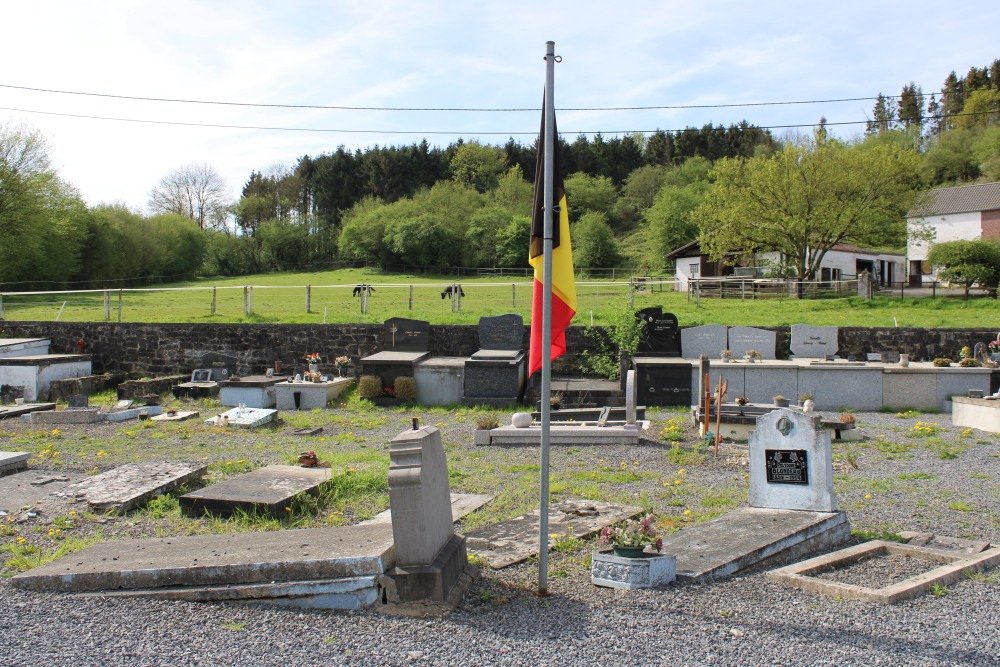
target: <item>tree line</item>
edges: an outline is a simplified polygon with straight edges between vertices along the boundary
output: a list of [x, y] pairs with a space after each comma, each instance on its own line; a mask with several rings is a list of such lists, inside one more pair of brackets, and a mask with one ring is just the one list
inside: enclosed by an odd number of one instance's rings
[[[27, 128], [0, 126], [0, 234], [10, 242], [0, 245], [0, 290], [140, 284], [204, 275], [229, 275], [328, 266], [335, 261], [363, 262], [387, 268], [525, 267], [537, 146], [510, 140], [500, 146], [460, 140], [442, 148], [420, 143], [349, 150], [343, 145], [325, 154], [301, 156], [294, 164], [251, 172], [236, 203], [226, 201], [224, 182], [209, 165], [186, 165], [169, 174], [151, 190], [148, 216], [115, 204], [88, 207], [51, 166], [43, 136]], [[714, 256], [741, 261], [753, 250], [779, 249], [787, 256], [786, 272], [807, 277], [834, 241], [897, 250], [905, 244], [904, 214], [916, 191], [944, 184], [1000, 179], [1000, 60], [960, 77], [950, 73], [939, 94], [926, 97], [918, 85], [906, 84], [898, 97], [879, 95], [864, 135], [844, 140], [828, 137], [823, 119], [813, 135], [778, 137], [746, 122], [640, 135], [560, 138], [561, 167], [569, 202], [575, 261], [581, 269], [626, 266], [645, 272], [663, 269], [668, 252], [696, 238]]]

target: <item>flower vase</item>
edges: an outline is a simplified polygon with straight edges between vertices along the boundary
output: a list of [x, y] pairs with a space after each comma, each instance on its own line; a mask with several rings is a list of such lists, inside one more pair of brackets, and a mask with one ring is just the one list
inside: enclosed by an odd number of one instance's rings
[[908, 367], [910, 362], [908, 353], [900, 353], [899, 366], [902, 367]]
[[614, 555], [616, 556], [628, 558], [641, 558], [645, 550], [645, 546], [613, 546]]
[[310, 372], [318, 372], [319, 368], [318, 364], [312, 363], [308, 363], [308, 368]]

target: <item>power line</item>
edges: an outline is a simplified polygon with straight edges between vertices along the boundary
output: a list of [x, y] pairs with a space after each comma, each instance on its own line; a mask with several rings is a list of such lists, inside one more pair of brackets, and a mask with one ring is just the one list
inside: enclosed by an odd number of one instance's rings
[[[431, 130], [392, 130], [313, 128], [222, 124], [125, 118], [66, 113], [4, 107], [0, 107], [0, 110], [25, 113], [93, 120], [176, 126], [247, 130], [293, 132], [404, 135], [466, 136], [473, 135], [506, 136], [537, 136], [537, 130], [525, 131], [453, 131]], [[695, 127], [688, 127], [681, 130], [673, 129], [587, 130], [563, 131], [561, 135], [592, 135], [653, 134], [657, 132], [678, 133], [700, 129]], [[746, 130], [770, 130], [812, 128], [822, 123], [807, 123], [763, 126], [759, 125], [747, 125]], [[934, 115], [923, 117], [922, 122], [965, 116], [993, 115], [996, 111], [984, 111]], [[822, 122], [824, 126], [870, 125], [875, 121], [867, 120], [856, 121]], [[739, 125], [731, 124], [729, 128], [742, 129]], [[722, 124], [718, 128], [727, 129]]]
[[[257, 103], [135, 96], [105, 93], [51, 89], [5, 84], [0, 84], [0, 88], [4, 88], [46, 93], [141, 101], [265, 108], [309, 109], [355, 111], [456, 112], [484, 112], [493, 113], [516, 112], [541, 112], [539, 107], [511, 108], [377, 107], [334, 105], [315, 105], [276, 103]], [[794, 101], [782, 101], [686, 105], [653, 105], [629, 107], [559, 107], [556, 111], [629, 111], [730, 108], [837, 103], [878, 100], [878, 96]], [[897, 99], [901, 97], [881, 95], [882, 99]]]

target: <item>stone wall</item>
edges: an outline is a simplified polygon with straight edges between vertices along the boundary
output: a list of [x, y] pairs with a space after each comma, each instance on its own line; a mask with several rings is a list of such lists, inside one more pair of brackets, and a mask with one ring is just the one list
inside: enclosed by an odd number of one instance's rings
[[[277, 360], [282, 360], [286, 373], [305, 368], [304, 354], [317, 351], [323, 355], [325, 371], [333, 356], [345, 354], [356, 359], [382, 350], [382, 324], [160, 324], [69, 322], [22, 322], [2, 321], [0, 325], [0, 338], [48, 338], [52, 340], [52, 353], [73, 353], [78, 340], [86, 342], [85, 353], [92, 355], [94, 373], [124, 372], [134, 377], [185, 374], [214, 360], [222, 361], [237, 374], [261, 373]], [[960, 347], [996, 339], [996, 329], [920, 328], [881, 328], [841, 327], [839, 334], [839, 356], [853, 354], [862, 359], [867, 352], [894, 351], [909, 353], [916, 362], [942, 356], [957, 359]], [[430, 327], [429, 348], [434, 356], [469, 356], [479, 348], [475, 325], [434, 325]], [[599, 349], [584, 327], [570, 327], [567, 333], [568, 354], [556, 362], [553, 369], [555, 374], [577, 374], [583, 350]], [[789, 358], [790, 327], [762, 327], [777, 332], [777, 358]], [[525, 326], [523, 345], [527, 349], [530, 330]], [[599, 336], [605, 332], [597, 326]]]

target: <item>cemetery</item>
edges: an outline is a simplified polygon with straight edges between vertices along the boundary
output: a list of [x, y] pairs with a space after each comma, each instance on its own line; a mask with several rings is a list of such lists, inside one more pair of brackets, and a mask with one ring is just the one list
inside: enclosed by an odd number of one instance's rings
[[[537, 575], [540, 521], [537, 492], [538, 394], [526, 372], [525, 327], [519, 315], [500, 315], [446, 335], [461, 343], [442, 345], [441, 333], [424, 321], [390, 317], [343, 365], [318, 362], [321, 354], [254, 352], [241, 359], [225, 347], [192, 356], [187, 367], [101, 391], [85, 391], [45, 403], [20, 374], [3, 375], [8, 397], [0, 407], [0, 507], [7, 531], [0, 539], [10, 553], [55, 553], [76, 535], [87, 536], [68, 556], [43, 560], [31, 567], [6, 566], [12, 595], [59, 594], [67, 607], [82, 596], [220, 604], [240, 601], [269, 606], [439, 618], [485, 614], [514, 600], [535, 609], [530, 579]], [[777, 600], [799, 592], [820, 607], [845, 598], [878, 605], [901, 604], [952, 589], [968, 600], [994, 581], [1000, 560], [994, 486], [1000, 468], [995, 367], [936, 365], [912, 352], [844, 353], [851, 335], [836, 328], [793, 325], [785, 331], [745, 326], [686, 326], [660, 308], [645, 308], [638, 348], [623, 360], [619, 382], [564, 374], [553, 382], [562, 399], [551, 411], [552, 472], [547, 545], [555, 604], [603, 604], [609, 594], [657, 596], [667, 604], [679, 594], [699, 596], [702, 585], [721, 586], [739, 596], [762, 585]], [[55, 357], [28, 339], [4, 339], [0, 367], [45, 369]], [[655, 530], [636, 553], [598, 539], [641, 521]], [[79, 379], [95, 375], [88, 363], [72, 369]], [[951, 492], [937, 497], [932, 488], [942, 481]]]

